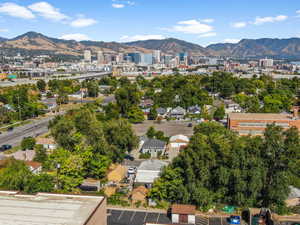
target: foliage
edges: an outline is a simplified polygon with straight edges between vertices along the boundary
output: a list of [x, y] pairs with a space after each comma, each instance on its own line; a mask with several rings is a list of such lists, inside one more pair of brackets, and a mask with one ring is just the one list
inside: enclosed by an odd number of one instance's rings
[[218, 107], [214, 113], [213, 116], [214, 119], [218, 121], [224, 119], [225, 115], [225, 109], [223, 105], [219, 107]]
[[215, 122], [208, 123], [203, 123], [194, 128], [194, 135], [191, 139], [189, 146], [174, 159], [171, 165], [165, 168], [160, 178], [156, 180], [150, 192], [150, 197], [159, 201], [163, 200], [171, 202], [187, 203], [206, 208], [212, 204], [219, 203], [251, 207], [278, 207], [282, 205], [289, 192], [288, 186], [292, 183], [287, 178], [293, 176], [299, 178], [299, 174], [295, 174], [296, 165], [299, 161], [300, 157], [299, 133], [295, 127], [285, 131], [274, 125], [269, 125], [263, 137], [241, 137]]
[[43, 146], [44, 145], [35, 145], [34, 150], [35, 148], [35, 154], [34, 161], [42, 163], [45, 163], [46, 162], [48, 158], [46, 150]]
[[46, 83], [44, 80], [38, 80], [37, 83], [37, 88], [38, 88], [40, 92], [44, 92], [46, 89], [47, 84]]
[[21, 149], [24, 150], [30, 150], [34, 149], [34, 147], [36, 143], [35, 139], [32, 137], [27, 137], [23, 138], [23, 139], [21, 143]]
[[53, 178], [46, 174], [42, 174], [36, 175], [32, 174], [28, 168], [23, 161], [19, 161], [12, 158], [5, 161], [3, 168], [0, 171], [0, 188], [10, 190], [16, 190], [23, 191], [27, 193], [46, 192], [51, 192], [54, 187], [53, 182]]

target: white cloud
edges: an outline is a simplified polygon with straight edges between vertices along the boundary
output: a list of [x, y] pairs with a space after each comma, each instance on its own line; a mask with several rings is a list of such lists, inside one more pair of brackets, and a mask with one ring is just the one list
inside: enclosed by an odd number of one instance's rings
[[63, 35], [60, 37], [61, 39], [70, 40], [82, 41], [85, 40], [91, 40], [87, 35], [79, 33], [75, 33], [73, 34], [67, 34]]
[[5, 28], [1, 29], [0, 30], [1, 33], [8, 32], [8, 29], [3, 29]]
[[296, 13], [299, 14], [300, 14], [300, 10], [297, 10]]
[[28, 8], [37, 13], [44, 18], [56, 21], [60, 21], [70, 18], [64, 14], [60, 12], [60, 10], [54, 7], [48, 3], [46, 2], [38, 2], [28, 6]]
[[205, 23], [213, 23], [215, 20], [211, 18], [208, 18], [206, 19], [199, 20], [202, 22]]
[[29, 10], [25, 7], [21, 6], [11, 2], [7, 2], [0, 5], [0, 13], [3, 13], [10, 16], [15, 17], [26, 19], [31, 19], [35, 18], [34, 14]]
[[167, 38], [162, 35], [139, 35], [129, 36], [125, 35], [120, 38], [120, 41], [125, 42], [129, 42], [143, 40], [151, 40], [149, 39], [160, 40]]
[[235, 22], [237, 23], [233, 23], [232, 26], [232, 27], [237, 28], [242, 28], [247, 26], [247, 23], [245, 22]]
[[271, 17], [256, 17], [255, 22], [254, 20], [253, 24], [258, 25], [260, 25], [266, 23], [271, 23], [283, 21], [287, 19], [288, 17], [289, 16], [281, 15], [277, 15], [279, 16]]
[[197, 20], [189, 20], [185, 21], [180, 21], [174, 26], [170, 28], [164, 29], [166, 30], [175, 32], [179, 32], [189, 34], [200, 34], [207, 33], [213, 31], [213, 27], [207, 24], [204, 24]]
[[203, 38], [208, 37], [212, 37], [217, 35], [218, 34], [214, 32], [210, 32], [208, 33], [201, 34], [197, 37]]
[[89, 18], [79, 18], [75, 20], [70, 23], [71, 26], [74, 27], [85, 27], [93, 25], [97, 23], [97, 21], [93, 19]]
[[114, 8], [119, 8], [117, 9], [123, 8], [126, 6], [123, 4], [113, 3], [112, 6]]
[[237, 43], [241, 40], [239, 39], [234, 39], [228, 38], [230, 39], [225, 39], [221, 42], [226, 43]]

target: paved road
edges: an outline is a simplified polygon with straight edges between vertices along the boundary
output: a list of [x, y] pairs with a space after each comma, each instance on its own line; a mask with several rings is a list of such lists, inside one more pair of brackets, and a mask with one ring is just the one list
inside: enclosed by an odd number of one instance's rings
[[112, 74], [109, 72], [100, 72], [96, 73], [88, 73], [77, 76], [62, 77], [58, 78], [53, 78], [41, 77], [35, 80], [33, 78], [32, 80], [28, 79], [15, 79], [14, 82], [8, 81], [0, 81], [0, 87], [7, 87], [19, 85], [24, 84], [34, 84], [36, 83], [38, 79], [43, 79], [48, 82], [49, 80], [58, 79], [72, 79], [83, 80], [91, 78], [97, 78], [109, 75], [110, 74]]
[[7, 144], [14, 146], [12, 147], [19, 145], [23, 138], [31, 136], [34, 137], [41, 134], [46, 133], [48, 130], [48, 124], [50, 120], [54, 118], [53, 116], [45, 118], [38, 120], [26, 125], [14, 128], [14, 129], [15, 130], [6, 132], [0, 135], [0, 145]]

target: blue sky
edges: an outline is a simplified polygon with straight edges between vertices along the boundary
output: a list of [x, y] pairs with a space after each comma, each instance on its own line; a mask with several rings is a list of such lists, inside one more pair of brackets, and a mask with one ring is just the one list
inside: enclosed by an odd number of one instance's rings
[[200, 44], [205, 46], [211, 43], [224, 42], [236, 42], [243, 38], [261, 38], [265, 37], [278, 38], [300, 37], [300, 0], [171, 0], [49, 0], [45, 1], [31, 0], [10, 0], [6, 1], [0, 0], [0, 36], [10, 38], [29, 31], [36, 31], [52, 37], [81, 40], [86, 39], [104, 41], [117, 41], [121, 42], [148, 39], [159, 39], [173, 37]]

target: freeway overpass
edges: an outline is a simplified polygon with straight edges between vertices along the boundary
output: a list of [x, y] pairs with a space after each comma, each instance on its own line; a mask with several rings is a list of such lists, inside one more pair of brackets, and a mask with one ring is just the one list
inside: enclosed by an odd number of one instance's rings
[[111, 72], [96, 72], [92, 73], [89, 73], [83, 74], [76, 76], [72, 76], [55, 78], [47, 77], [48, 78], [42, 77], [41, 77], [35, 80], [36, 79], [18, 79], [11, 81], [0, 81], [0, 87], [8, 87], [25, 84], [35, 84], [39, 79], [43, 79], [48, 82], [50, 80], [56, 79], [60, 80], [71, 79], [76, 79], [81, 81], [82, 80], [96, 78], [101, 78], [107, 76], [111, 74]]

